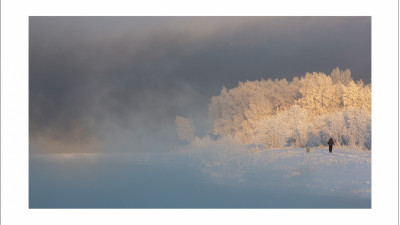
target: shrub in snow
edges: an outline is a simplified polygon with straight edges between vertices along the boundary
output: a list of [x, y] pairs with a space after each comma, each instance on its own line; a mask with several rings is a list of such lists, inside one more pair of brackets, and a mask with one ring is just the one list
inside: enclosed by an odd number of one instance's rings
[[183, 141], [191, 142], [194, 140], [195, 134], [195, 129], [193, 124], [193, 120], [190, 118], [185, 118], [180, 116], [176, 116], [175, 125], [176, 123], [176, 129], [179, 139]]

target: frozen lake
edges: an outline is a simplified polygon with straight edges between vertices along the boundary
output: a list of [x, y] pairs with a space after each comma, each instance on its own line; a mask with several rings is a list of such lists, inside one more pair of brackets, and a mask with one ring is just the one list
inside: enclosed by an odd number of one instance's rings
[[326, 148], [313, 148], [309, 154], [304, 149], [294, 148], [271, 150], [260, 150], [238, 147], [213, 145], [191, 147], [167, 153], [93, 154], [75, 154], [31, 155], [30, 159], [29, 192], [29, 208], [371, 208], [371, 152], [340, 149], [334, 149], [334, 154], [329, 154]]

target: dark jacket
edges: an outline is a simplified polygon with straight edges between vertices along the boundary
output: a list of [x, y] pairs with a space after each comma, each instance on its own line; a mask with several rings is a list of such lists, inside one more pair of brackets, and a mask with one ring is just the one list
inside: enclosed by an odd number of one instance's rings
[[334, 142], [332, 138], [330, 138], [328, 142], [328, 144], [331, 148], [334, 144]]

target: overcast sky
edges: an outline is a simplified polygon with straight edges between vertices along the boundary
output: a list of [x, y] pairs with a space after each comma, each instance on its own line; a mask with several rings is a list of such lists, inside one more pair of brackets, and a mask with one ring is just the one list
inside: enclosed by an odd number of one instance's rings
[[371, 83], [371, 17], [366, 17], [29, 17], [29, 47], [30, 147], [31, 153], [44, 152], [81, 152], [104, 151], [110, 152], [149, 151], [164, 151], [180, 144], [174, 126], [175, 116], [193, 117], [199, 136], [205, 135], [209, 128], [207, 121], [207, 110], [210, 97], [219, 94], [222, 87], [232, 88], [240, 81], [274, 78], [286, 78], [290, 80], [295, 76], [302, 76], [307, 72], [323, 72], [329, 74], [336, 65], [343, 69], [349, 68], [355, 80], [361, 79], [366, 83]]

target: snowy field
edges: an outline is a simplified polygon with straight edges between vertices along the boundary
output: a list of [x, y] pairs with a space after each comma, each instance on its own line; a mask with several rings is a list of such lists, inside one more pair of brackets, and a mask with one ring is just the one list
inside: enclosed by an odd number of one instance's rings
[[371, 151], [366, 151], [334, 148], [333, 153], [329, 153], [327, 148], [313, 148], [308, 152], [302, 148], [291, 148], [264, 150], [246, 146], [210, 144], [206, 145], [193, 145], [167, 153], [95, 154], [65, 154], [31, 155], [30, 160], [29, 192], [30, 208], [371, 208]]

